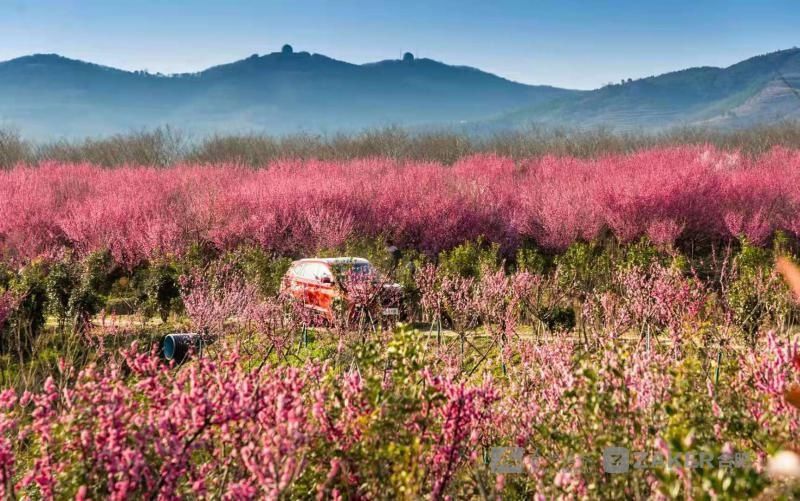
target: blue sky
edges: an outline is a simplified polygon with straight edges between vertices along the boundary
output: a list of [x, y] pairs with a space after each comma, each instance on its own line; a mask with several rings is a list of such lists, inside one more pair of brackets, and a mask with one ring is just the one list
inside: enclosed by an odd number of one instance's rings
[[699, 65], [725, 66], [754, 55], [800, 45], [800, 3], [796, 0], [752, 0], [574, 1], [448, 0], [444, 1], [268, 0], [259, 1], [163, 0], [116, 1], [112, 0], [0, 0], [0, 61], [37, 52], [55, 53], [127, 69], [169, 73], [197, 70], [257, 53], [262, 54], [278, 50], [283, 43], [290, 43], [298, 50], [306, 50], [357, 63], [400, 57], [404, 51], [450, 63], [474, 66], [520, 82], [589, 89], [623, 78], [636, 78]]

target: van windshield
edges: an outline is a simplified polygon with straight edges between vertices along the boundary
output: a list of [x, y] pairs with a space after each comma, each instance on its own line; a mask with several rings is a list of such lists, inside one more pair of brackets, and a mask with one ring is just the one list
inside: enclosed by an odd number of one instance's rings
[[355, 262], [349, 262], [347, 263], [338, 263], [331, 266], [334, 272], [338, 276], [342, 276], [350, 274], [361, 276], [367, 276], [373, 274], [374, 270], [369, 263]]

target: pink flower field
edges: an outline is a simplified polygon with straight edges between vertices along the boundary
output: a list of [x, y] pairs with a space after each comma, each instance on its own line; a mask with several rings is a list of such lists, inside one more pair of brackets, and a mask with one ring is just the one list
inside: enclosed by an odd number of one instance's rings
[[35, 168], [22, 166], [0, 173], [0, 244], [7, 259], [20, 263], [41, 255], [54, 256], [68, 247], [84, 254], [107, 248], [117, 261], [131, 265], [162, 254], [182, 255], [191, 244], [203, 243], [224, 250], [251, 243], [273, 253], [300, 255], [340, 245], [348, 239], [383, 237], [401, 246], [433, 254], [481, 236], [511, 251], [527, 240], [545, 249], [562, 250], [576, 241], [590, 241], [611, 232], [622, 243], [646, 236], [662, 246], [684, 241], [703, 243], [745, 236], [750, 242], [763, 244], [776, 229], [796, 235], [800, 230], [797, 208], [800, 203], [800, 152], [778, 148], [755, 158], [705, 147], [676, 147], [584, 160], [566, 157], [549, 157], [520, 161], [489, 155], [465, 158], [452, 166], [376, 159], [335, 162], [283, 160], [254, 171], [227, 165], [105, 169], [84, 165], [50, 164]]
[[[520, 160], [491, 155], [469, 156], [452, 165], [381, 159], [336, 162], [286, 159], [253, 170], [233, 165], [103, 168], [87, 164], [22, 165], [0, 172], [0, 493], [8, 499], [542, 499], [793, 498], [800, 493], [794, 469], [800, 424], [800, 308], [782, 276], [800, 293], [800, 272], [791, 264], [800, 249], [800, 151], [780, 148], [755, 156], [709, 147], [681, 146], [584, 159], [548, 156]], [[376, 268], [357, 289], [355, 273], [335, 282], [353, 303], [335, 302], [331, 319], [281, 289], [282, 277], [294, 258], [343, 255], [367, 257]], [[160, 350], [165, 334], [197, 333], [186, 360], [167, 360]], [[400, 321], [376, 307], [387, 290], [402, 290]]]

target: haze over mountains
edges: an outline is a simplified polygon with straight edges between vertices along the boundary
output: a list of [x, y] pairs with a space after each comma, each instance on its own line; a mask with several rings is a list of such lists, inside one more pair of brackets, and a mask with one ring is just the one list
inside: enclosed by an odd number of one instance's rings
[[592, 91], [571, 95], [565, 99], [556, 99], [510, 113], [492, 122], [495, 126], [514, 128], [533, 121], [545, 124], [555, 124], [580, 127], [608, 125], [617, 129], [662, 128], [686, 125], [730, 128], [800, 119], [800, 49], [794, 48], [751, 58], [726, 68], [699, 67], [636, 80], [629, 80]]
[[689, 124], [729, 128], [800, 118], [800, 48], [758, 56], [726, 68], [700, 67], [612, 85], [588, 92], [517, 83], [479, 70], [406, 55], [403, 59], [357, 65], [306, 52], [294, 52], [287, 46], [280, 52], [251, 57], [196, 73], [167, 76], [120, 70], [50, 54], [27, 56], [0, 63], [0, 127], [13, 127], [30, 139], [76, 138], [107, 135], [168, 125], [196, 136], [250, 132], [271, 134], [348, 132], [391, 125], [413, 128], [451, 128], [484, 134], [537, 126], [583, 128], [604, 125], [618, 130], [667, 128]]

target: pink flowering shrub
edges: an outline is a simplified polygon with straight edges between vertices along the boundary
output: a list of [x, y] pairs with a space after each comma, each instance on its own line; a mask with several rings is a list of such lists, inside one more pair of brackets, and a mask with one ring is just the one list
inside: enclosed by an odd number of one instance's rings
[[[252, 322], [255, 332], [282, 358], [288, 353], [293, 334], [303, 325], [306, 318], [305, 314], [296, 303], [290, 302], [285, 298], [280, 297], [275, 299], [269, 299], [247, 307], [248, 320]], [[306, 320], [305, 325], [309, 325]]]
[[[763, 478], [751, 470], [650, 472], [633, 470], [626, 476], [604, 474], [600, 457], [605, 446], [623, 446], [652, 453], [691, 443], [706, 450], [724, 442], [737, 449], [760, 451], [762, 440], [792, 436], [798, 412], [779, 402], [782, 392], [794, 379], [796, 349], [771, 337], [764, 350], [748, 352], [742, 359], [728, 362], [742, 373], [725, 370], [716, 385], [696, 366], [696, 356], [615, 343], [588, 350], [578, 338], [543, 341], [511, 336], [502, 348], [507, 369], [502, 375], [493, 357], [470, 371], [471, 362], [452, 365], [419, 340], [420, 332], [401, 328], [389, 336], [357, 341], [344, 365], [333, 359], [299, 358], [301, 353], [262, 359], [263, 353], [249, 354], [237, 340], [177, 368], [135, 345], [115, 357], [77, 371], [62, 365], [62, 371], [33, 391], [6, 390], [0, 394], [0, 488], [9, 497], [131, 498], [147, 496], [159, 499], [223, 497], [227, 499], [424, 497], [436, 499], [471, 497], [478, 491], [493, 496], [575, 497], [619, 493], [698, 495], [711, 480], [720, 485], [727, 477], [738, 478], [725, 492], [752, 495], [764, 487]], [[491, 452], [497, 445], [521, 448], [517, 473], [499, 474]], [[746, 432], [768, 422], [770, 426], [755, 434]]]
[[439, 376], [435, 377], [428, 375], [429, 379], [427, 383], [436, 391], [440, 392], [444, 398], [444, 403], [436, 410], [437, 418], [441, 423], [440, 435], [432, 451], [432, 456], [428, 459], [429, 467], [426, 474], [432, 478], [431, 498], [442, 499], [448, 485], [462, 464], [476, 461], [478, 454], [478, 447], [481, 436], [485, 434], [491, 425], [492, 411], [492, 404], [496, 399], [491, 387], [469, 388], [463, 383], [455, 383]]
[[[5, 498], [150, 499], [447, 499], [740, 498], [773, 495], [780, 486], [765, 475], [762, 460], [774, 450], [795, 445], [800, 416], [791, 398], [800, 399], [800, 359], [794, 334], [798, 318], [783, 283], [771, 272], [774, 256], [789, 252], [793, 239], [774, 238], [772, 250], [744, 243], [768, 244], [776, 229], [798, 237], [798, 152], [778, 148], [754, 158], [703, 147], [678, 147], [584, 160], [553, 156], [516, 161], [491, 154], [462, 159], [452, 166], [378, 159], [337, 162], [282, 160], [256, 171], [227, 166], [181, 166], [160, 170], [133, 167], [105, 170], [86, 165], [48, 165], [0, 172], [0, 279], [3, 289], [27, 291], [22, 300], [9, 292], [0, 293], [0, 330], [6, 342], [25, 335], [21, 314], [34, 319], [39, 330], [25, 350], [0, 356], [0, 494]], [[162, 262], [172, 286], [178, 274], [183, 311], [129, 334], [125, 318], [87, 318], [87, 330], [73, 335], [46, 327], [47, 281], [54, 260], [70, 249], [77, 258], [104, 248], [115, 262], [97, 273], [97, 302], [159, 289], [138, 282]], [[421, 313], [404, 319], [417, 326], [372, 321], [390, 295], [405, 308], [391, 273], [336, 277], [349, 299], [338, 304], [340, 316], [325, 319], [295, 298], [269, 295], [289, 256], [348, 248], [361, 239], [371, 243], [391, 240], [414, 260], [405, 277]], [[601, 459], [608, 446], [648, 455], [753, 453], [754, 463], [736, 466], [671, 464], [608, 474]], [[179, 366], [162, 360], [156, 346], [143, 351], [130, 337], [151, 341], [185, 323], [217, 342]], [[513, 463], [497, 465], [497, 447], [513, 447]], [[518, 246], [529, 258], [503, 262]], [[34, 260], [35, 273], [14, 267]], [[685, 252], [685, 243], [698, 244], [697, 254]], [[729, 246], [720, 265], [718, 244]], [[14, 329], [3, 328], [12, 312]]]
[[198, 332], [214, 336], [224, 332], [226, 322], [234, 317], [249, 318], [250, 310], [257, 301], [257, 292], [254, 286], [248, 284], [243, 276], [229, 265], [217, 265], [205, 270], [195, 270], [191, 274], [180, 277], [181, 297], [187, 314]]
[[632, 321], [640, 332], [652, 329], [655, 336], [660, 329], [666, 329], [671, 337], [676, 348], [680, 346], [681, 338], [685, 323], [697, 322], [698, 318], [707, 299], [707, 294], [698, 280], [684, 277], [678, 270], [656, 264], [647, 269], [636, 267], [622, 271], [619, 279], [622, 290], [622, 303], [624, 310], [618, 314]]
[[443, 298], [441, 290], [441, 278], [435, 265], [429, 263], [417, 270], [414, 279], [420, 292], [420, 304], [424, 316], [429, 320], [433, 321], [440, 319], [443, 309]]
[[494, 272], [487, 270], [483, 273], [479, 291], [480, 301], [479, 305], [482, 321], [493, 334], [506, 340], [516, 334], [517, 321], [520, 313], [520, 303], [523, 297], [529, 292], [531, 275], [524, 272], [508, 277], [501, 269]]
[[[774, 332], [769, 332], [763, 344], [748, 351], [741, 355], [740, 364], [741, 370], [737, 373], [736, 386], [747, 398], [747, 409], [752, 419], [768, 429], [775, 427], [786, 429], [793, 433], [800, 429], [800, 412], [784, 400], [784, 395], [790, 387], [800, 382], [798, 371], [798, 343], [796, 339], [782, 339]], [[744, 391], [747, 388], [755, 388], [755, 392]]]
[[18, 398], [15, 392], [10, 389], [6, 389], [0, 395], [0, 494], [4, 497], [12, 497], [15, 490], [14, 484], [16, 472], [15, 467], [16, 456], [15, 445], [19, 430], [19, 419], [14, 415], [13, 411], [18, 402]]
[[400, 246], [434, 254], [482, 236], [510, 251], [526, 238], [548, 249], [563, 249], [575, 241], [595, 239], [609, 229], [623, 243], [645, 235], [665, 247], [679, 240], [719, 240], [742, 236], [761, 244], [777, 229], [800, 235], [798, 176], [800, 152], [778, 148], [753, 158], [705, 147], [683, 146], [589, 159], [548, 156], [517, 161], [487, 154], [464, 158], [452, 166], [382, 159], [337, 162], [279, 160], [258, 171], [224, 165], [210, 166], [183, 165], [165, 169], [126, 167], [110, 170], [87, 165], [49, 164], [35, 168], [22, 166], [0, 173], [0, 251], [11, 259], [25, 261], [38, 256], [55, 256], [64, 248], [72, 248], [83, 254], [107, 248], [116, 261], [131, 266], [157, 256], [182, 254], [198, 242], [224, 251], [248, 243], [279, 254], [301, 254], [338, 246], [350, 238], [386, 237]]
[[[31, 420], [17, 432], [34, 441], [36, 451], [29, 468], [14, 488], [24, 492], [38, 492], [45, 497], [75, 489], [114, 499], [124, 499], [145, 493], [160, 498], [176, 498], [179, 494], [248, 493], [250, 497], [262, 496], [275, 497], [283, 491], [302, 468], [302, 456], [308, 440], [307, 411], [301, 393], [313, 369], [307, 371], [266, 369], [258, 373], [244, 370], [236, 354], [219, 361], [205, 359], [173, 375], [167, 366], [148, 353], [131, 351], [126, 352], [122, 365], [85, 368], [70, 387], [60, 388], [49, 378], [41, 394], [23, 395], [20, 405], [32, 405]], [[218, 462], [198, 461], [201, 457], [218, 458]], [[221, 469], [227, 471], [225, 476], [211, 475]]]
[[48, 378], [39, 391], [18, 393], [11, 389], [0, 394], [0, 487], [6, 496], [103, 498], [120, 499], [145, 496], [161, 499], [176, 499], [184, 497], [246, 499], [318, 496], [374, 497], [384, 492], [429, 493], [438, 500], [461, 486], [468, 465], [480, 465], [481, 453], [493, 419], [493, 406], [499, 397], [491, 382], [457, 381], [428, 370], [410, 332], [399, 331], [384, 355], [382, 342], [368, 344], [357, 358], [359, 368], [336, 372], [329, 365], [306, 361], [301, 368], [267, 362], [254, 369], [251, 361], [235, 346], [199, 358], [177, 370], [151, 352], [138, 350], [135, 345], [121, 353], [121, 357], [101, 365], [92, 364], [75, 373], [65, 367], [57, 378]]
[[4, 291], [0, 296], [0, 328], [2, 328], [7, 320], [13, 313], [17, 307], [20, 299], [11, 291]]
[[480, 317], [480, 298], [478, 294], [478, 285], [473, 277], [449, 276], [444, 276], [441, 283], [442, 301], [444, 309], [450, 320], [455, 331], [462, 334], [478, 326]]

